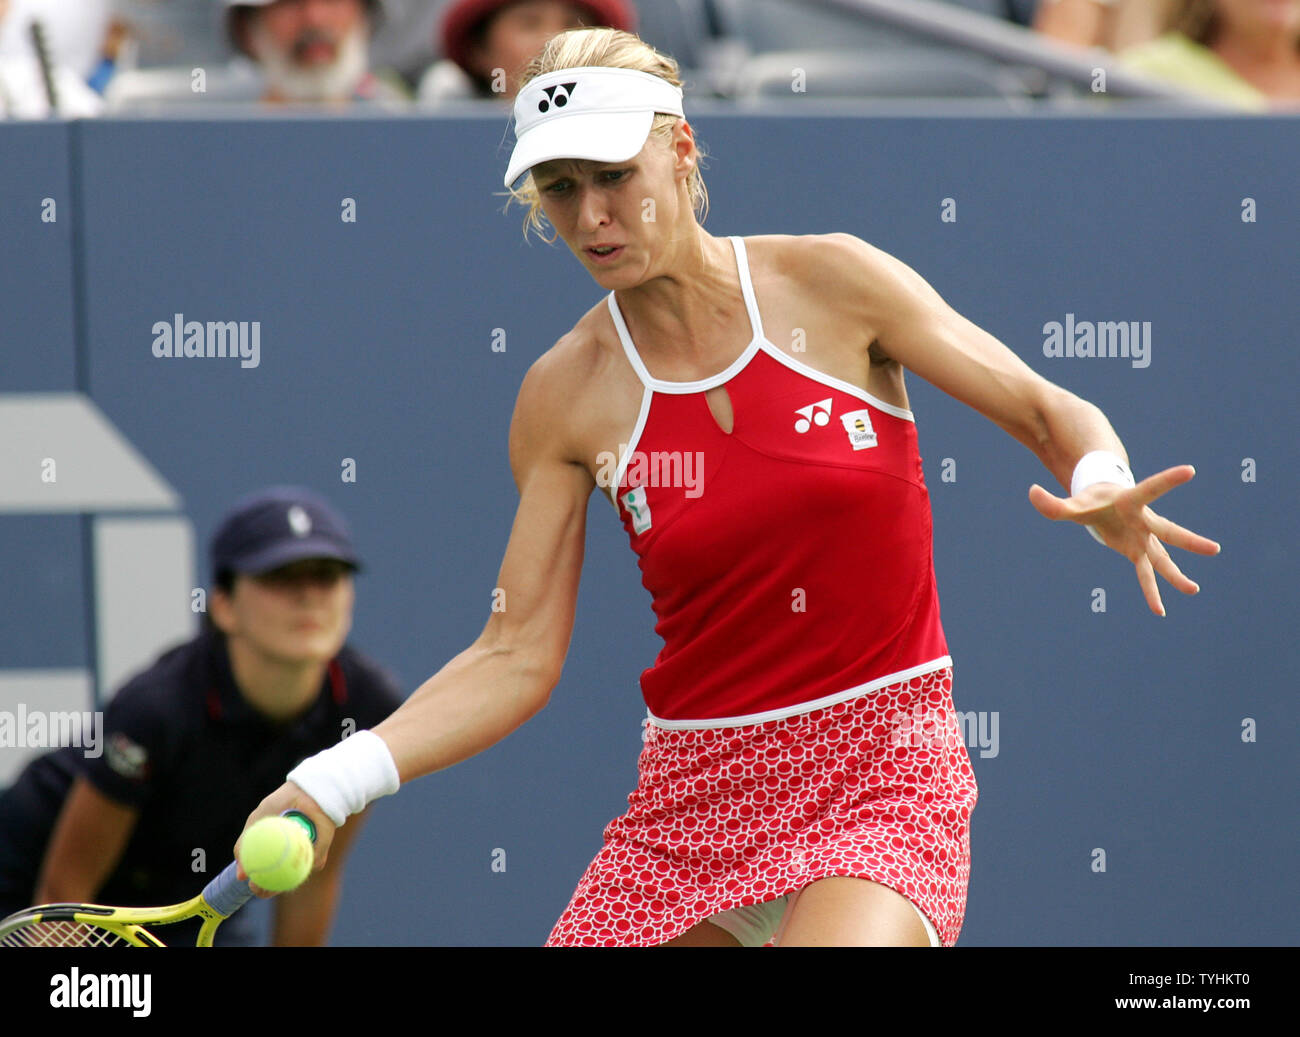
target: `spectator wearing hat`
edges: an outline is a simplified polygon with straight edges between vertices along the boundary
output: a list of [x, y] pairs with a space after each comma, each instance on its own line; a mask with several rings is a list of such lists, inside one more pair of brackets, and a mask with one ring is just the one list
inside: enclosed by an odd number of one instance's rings
[[365, 102], [401, 107], [410, 100], [399, 80], [390, 80], [371, 71], [368, 51], [372, 27], [382, 13], [381, 0], [224, 0], [227, 10], [226, 23], [232, 46], [257, 64], [265, 80], [264, 100], [269, 102], [342, 104]]
[[[344, 642], [351, 627], [357, 559], [346, 523], [321, 497], [299, 488], [274, 488], [241, 500], [220, 524], [211, 544], [212, 583], [205, 626], [198, 636], [168, 651], [119, 690], [106, 708], [99, 750], [65, 747], [34, 759], [0, 800], [0, 917], [36, 903], [67, 901], [156, 906], [188, 900], [228, 862], [247, 815], [296, 763], [385, 718], [402, 699], [388, 674]], [[271, 942], [282, 945], [323, 945], [339, 898], [347, 849], [335, 843], [323, 869], [292, 893], [276, 900]], [[218, 931], [217, 943], [256, 943], [254, 920], [241, 912]]]
[[489, 98], [514, 99], [523, 69], [553, 35], [572, 28], [604, 26], [634, 32], [637, 24], [634, 5], [626, 0], [459, 0], [448, 7], [441, 22], [440, 33], [444, 59], [431, 66], [420, 80], [416, 98], [423, 103], [457, 99]]

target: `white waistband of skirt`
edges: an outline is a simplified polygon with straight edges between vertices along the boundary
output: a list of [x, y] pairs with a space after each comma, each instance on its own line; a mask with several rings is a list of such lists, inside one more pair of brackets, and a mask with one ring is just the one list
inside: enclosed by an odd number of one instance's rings
[[671, 730], [749, 726], [799, 715], [865, 695], [882, 688], [953, 665], [951, 656], [946, 655], [819, 699], [771, 710], [742, 716], [707, 719], [670, 720], [656, 717], [647, 709], [647, 720], [656, 726]]

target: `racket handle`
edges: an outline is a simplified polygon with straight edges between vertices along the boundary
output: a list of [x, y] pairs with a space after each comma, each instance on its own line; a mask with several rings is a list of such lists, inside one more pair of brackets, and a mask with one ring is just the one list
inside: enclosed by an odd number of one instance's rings
[[238, 864], [232, 861], [205, 888], [202, 895], [204, 900], [221, 916], [228, 917], [237, 911], [252, 898], [253, 894], [248, 882], [238, 878]]
[[[232, 861], [204, 889], [202, 896], [212, 908], [224, 917], [228, 917], [236, 912], [252, 898], [253, 894], [248, 881], [239, 879], [237, 862]], [[314, 823], [305, 815], [297, 811], [289, 810], [281, 815], [297, 822], [306, 830], [312, 842], [315, 843], [316, 835]]]

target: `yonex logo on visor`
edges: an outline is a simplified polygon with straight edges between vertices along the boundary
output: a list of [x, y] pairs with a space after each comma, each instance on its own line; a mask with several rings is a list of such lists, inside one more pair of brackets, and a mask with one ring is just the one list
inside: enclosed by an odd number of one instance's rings
[[585, 66], [557, 70], [534, 78], [522, 87], [515, 101], [514, 115], [517, 140], [504, 181], [508, 188], [535, 164], [558, 159], [583, 159], [601, 162], [622, 162], [634, 157], [644, 146], [656, 113], [684, 116], [681, 88], [658, 76], [632, 69]]
[[546, 96], [540, 100], [537, 107], [539, 112], [544, 113], [548, 111], [553, 103], [555, 107], [565, 107], [576, 86], [576, 81], [543, 88]]

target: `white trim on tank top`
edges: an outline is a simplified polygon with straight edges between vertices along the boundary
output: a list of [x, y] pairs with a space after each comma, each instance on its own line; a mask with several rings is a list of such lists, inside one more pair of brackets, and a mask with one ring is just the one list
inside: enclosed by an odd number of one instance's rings
[[644, 429], [648, 416], [650, 405], [653, 395], [653, 390], [647, 385], [644, 390], [636, 422], [625, 451], [618, 461], [612, 483], [609, 488], [611, 498], [617, 511], [618, 507], [618, 493], [622, 478], [630, 461]]
[[670, 394], [689, 394], [704, 391], [725, 383], [746, 366], [760, 348], [791, 369], [815, 381], [859, 398], [884, 412], [904, 420], [915, 421], [911, 411], [880, 400], [861, 388], [826, 374], [786, 354], [765, 337], [751, 279], [746, 248], [741, 236], [730, 236], [736, 258], [742, 293], [753, 336], [742, 354], [722, 371], [703, 379], [682, 382], [657, 379], [648, 372], [632, 340], [613, 291], [607, 297], [608, 307], [626, 357], [641, 381], [647, 388]]
[[713, 719], [675, 720], [659, 718], [647, 709], [647, 721], [660, 728], [674, 730], [749, 726], [799, 715], [818, 709], [869, 694], [881, 688], [933, 672], [953, 664], [951, 656], [946, 655], [821, 698], [754, 714]]

